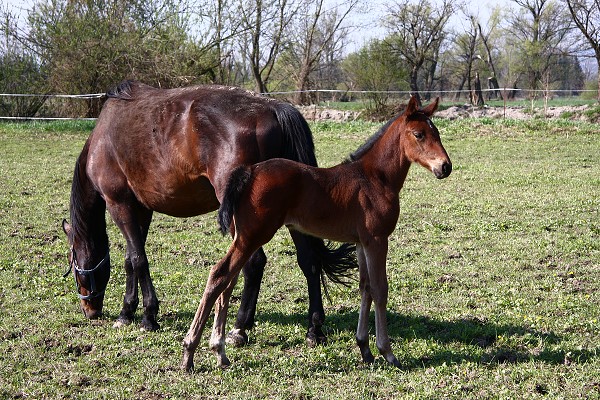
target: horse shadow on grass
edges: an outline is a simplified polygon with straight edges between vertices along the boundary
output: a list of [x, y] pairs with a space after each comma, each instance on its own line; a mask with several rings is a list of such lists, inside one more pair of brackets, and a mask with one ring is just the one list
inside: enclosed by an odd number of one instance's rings
[[[556, 334], [519, 325], [493, 323], [473, 317], [450, 320], [443, 320], [422, 316], [405, 315], [388, 310], [388, 329], [393, 347], [398, 347], [394, 342], [417, 340], [424, 340], [433, 345], [428, 345], [424, 355], [415, 358], [400, 351], [395, 352], [404, 369], [414, 369], [454, 363], [470, 362], [487, 365], [523, 363], [534, 360], [557, 365], [561, 364], [582, 363], [597, 357], [599, 349], [584, 350], [575, 348], [571, 349], [555, 349], [564, 340]], [[344, 311], [327, 315], [324, 329], [331, 342], [334, 333], [354, 337], [358, 316], [358, 311]], [[266, 323], [284, 325], [298, 325], [304, 327], [306, 323], [306, 315], [297, 313], [287, 314], [276, 312], [258, 312], [256, 318], [257, 324]], [[297, 340], [288, 338], [275, 338], [266, 339], [267, 344], [284, 347], [299, 344], [304, 340], [303, 335], [299, 334]], [[374, 336], [374, 316], [372, 311], [370, 319], [370, 333]], [[373, 339], [370, 347], [376, 352]], [[357, 349], [356, 354], [360, 357]]]

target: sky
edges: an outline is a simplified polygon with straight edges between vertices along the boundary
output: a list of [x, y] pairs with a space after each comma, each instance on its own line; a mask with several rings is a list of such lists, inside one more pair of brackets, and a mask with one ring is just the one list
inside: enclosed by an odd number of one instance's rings
[[[353, 15], [353, 22], [360, 26], [350, 34], [350, 42], [348, 46], [348, 53], [357, 50], [372, 39], [383, 38], [385, 34], [385, 30], [381, 25], [381, 16], [385, 13], [387, 4], [395, 2], [393, 0], [364, 0], [364, 2], [370, 5], [372, 11], [359, 15]], [[494, 7], [499, 6], [506, 8], [511, 6], [511, 0], [481, 0], [479, 1], [469, 1], [467, 7], [485, 23], [489, 17], [491, 11]], [[12, 10], [16, 12], [20, 12], [24, 19], [26, 14], [25, 10], [29, 10], [36, 0], [0, 0], [0, 3], [3, 9], [7, 5]], [[449, 22], [454, 26], [459, 27], [463, 22], [461, 13], [457, 13]], [[433, 0], [434, 2], [438, 3], [442, 0]], [[333, 2], [337, 0], [329, 0]]]
[[[394, 3], [394, 0], [372, 0], [368, 2], [372, 8], [371, 12], [356, 17], [356, 20], [364, 26], [352, 33], [351, 38], [352, 42], [349, 47], [350, 52], [356, 50], [373, 39], [382, 39], [385, 35], [385, 30], [381, 25], [381, 17], [385, 12], [387, 8], [387, 4]], [[476, 2], [472, 1], [468, 2], [467, 7], [471, 13], [479, 17], [483, 23], [486, 23], [493, 9], [498, 6], [504, 9], [512, 8], [514, 5], [511, 0], [481, 0]], [[461, 25], [465, 23], [464, 16], [460, 11], [450, 19], [449, 24], [457, 28], [461, 27]], [[432, 0], [436, 3], [441, 3], [441, 0]]]

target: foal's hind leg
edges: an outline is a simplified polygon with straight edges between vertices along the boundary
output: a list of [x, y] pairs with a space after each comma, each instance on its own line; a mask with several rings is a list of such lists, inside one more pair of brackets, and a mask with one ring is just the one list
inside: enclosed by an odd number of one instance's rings
[[222, 368], [229, 366], [230, 362], [225, 353], [225, 332], [228, 306], [231, 294], [238, 280], [238, 275], [236, 275], [229, 285], [219, 297], [215, 304], [215, 314], [212, 334], [209, 343], [209, 347], [217, 357], [217, 365]]
[[[183, 342], [183, 359], [181, 367], [188, 372], [193, 369], [193, 358], [195, 351], [199, 344], [203, 329], [209, 317], [212, 308], [219, 297], [231, 284], [237, 277], [244, 264], [249, 258], [253, 251], [245, 251], [236, 247], [235, 240], [224, 258], [212, 268], [201, 301], [189, 330]], [[222, 363], [226, 358], [224, 351], [219, 360]], [[223, 297], [223, 301], [228, 300], [228, 297]], [[222, 306], [219, 310], [223, 310]]]
[[361, 295], [361, 302], [357, 326], [356, 339], [357, 344], [361, 353], [362, 358], [365, 363], [371, 363], [375, 360], [369, 346], [369, 317], [372, 300], [370, 292], [370, 285], [365, 255], [361, 245], [357, 245], [357, 255], [359, 266], [359, 287]]
[[234, 327], [227, 335], [226, 342], [234, 346], [242, 346], [248, 343], [248, 337], [246, 331], [253, 328], [259, 291], [267, 259], [263, 249], [259, 248], [251, 257], [249, 261], [243, 266], [244, 284], [241, 300]]
[[304, 274], [307, 281], [309, 299], [308, 322], [308, 330], [306, 336], [307, 345], [312, 346], [326, 343], [327, 339], [322, 330], [325, 318], [321, 289], [321, 269], [320, 262], [316, 257], [312, 247], [315, 240], [321, 240], [306, 235], [294, 230], [289, 230], [297, 250], [297, 261]]

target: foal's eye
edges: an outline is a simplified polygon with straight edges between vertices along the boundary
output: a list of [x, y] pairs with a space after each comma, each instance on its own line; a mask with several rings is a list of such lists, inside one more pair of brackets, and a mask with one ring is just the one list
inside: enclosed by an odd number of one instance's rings
[[418, 140], [423, 140], [425, 136], [423, 132], [421, 131], [414, 131], [413, 133], [414, 137]]

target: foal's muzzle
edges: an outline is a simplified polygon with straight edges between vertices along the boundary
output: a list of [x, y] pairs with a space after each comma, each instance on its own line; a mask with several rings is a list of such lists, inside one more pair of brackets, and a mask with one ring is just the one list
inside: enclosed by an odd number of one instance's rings
[[451, 174], [452, 170], [452, 163], [450, 162], [444, 162], [438, 167], [433, 169], [433, 172], [437, 179], [442, 179], [447, 177]]

